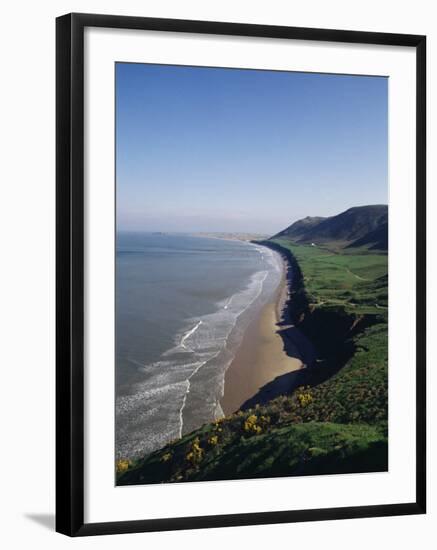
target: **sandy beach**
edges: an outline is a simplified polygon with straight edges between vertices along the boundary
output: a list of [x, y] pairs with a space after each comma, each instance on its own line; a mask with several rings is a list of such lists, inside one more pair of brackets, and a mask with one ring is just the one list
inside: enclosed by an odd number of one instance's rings
[[284, 349], [284, 342], [278, 331], [280, 330], [277, 323], [281, 321], [284, 307], [287, 303], [289, 290], [285, 274], [285, 264], [284, 273], [279, 286], [272, 301], [264, 306], [257, 318], [252, 321], [245, 333], [241, 344], [233, 361], [226, 372], [225, 379], [224, 395], [221, 401], [221, 405], [225, 415], [235, 412], [246, 400], [255, 395], [260, 388], [278, 376], [301, 369], [303, 363], [298, 359], [287, 355]]

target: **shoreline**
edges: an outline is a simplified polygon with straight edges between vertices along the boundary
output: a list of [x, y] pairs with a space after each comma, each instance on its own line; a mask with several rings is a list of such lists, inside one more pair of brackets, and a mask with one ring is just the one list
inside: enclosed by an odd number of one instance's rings
[[225, 373], [224, 390], [220, 403], [225, 416], [235, 412], [242, 405], [258, 393], [261, 388], [278, 377], [288, 373], [301, 370], [304, 365], [300, 359], [287, 351], [286, 343], [281, 333], [281, 328], [280, 324], [284, 322], [287, 315], [287, 307], [290, 297], [290, 281], [287, 275], [289, 267], [288, 263], [282, 255], [277, 252], [281, 258], [283, 269], [280, 282], [269, 303], [265, 304], [257, 315], [250, 323], [245, 332], [234, 358]]

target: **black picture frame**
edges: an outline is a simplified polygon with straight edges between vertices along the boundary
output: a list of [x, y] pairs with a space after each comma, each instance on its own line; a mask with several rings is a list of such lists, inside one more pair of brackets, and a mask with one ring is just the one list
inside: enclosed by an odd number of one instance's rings
[[[73, 13], [56, 18], [56, 122], [57, 144], [56, 149], [57, 213], [56, 268], [57, 272], [56, 307], [56, 462], [56, 531], [71, 536], [77, 536], [250, 525], [418, 514], [426, 512], [426, 385], [425, 372], [426, 350], [426, 268], [426, 190], [426, 36], [244, 24]], [[416, 382], [416, 501], [396, 504], [222, 515], [98, 523], [84, 523], [84, 31], [85, 27], [98, 27], [273, 38], [401, 46], [415, 49], [417, 65], [416, 84], [417, 99], [416, 110], [416, 193], [417, 199], [416, 286]]]

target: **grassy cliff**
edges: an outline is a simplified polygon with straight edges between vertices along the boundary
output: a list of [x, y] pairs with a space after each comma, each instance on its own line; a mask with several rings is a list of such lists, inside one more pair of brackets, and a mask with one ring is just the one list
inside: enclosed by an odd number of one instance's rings
[[287, 239], [280, 238], [263, 243], [283, 253], [290, 265], [289, 272], [293, 290], [288, 305], [288, 320], [311, 341], [315, 348], [315, 360], [295, 377], [289, 391], [267, 398], [263, 390], [239, 411], [216, 422], [208, 424], [159, 450], [135, 462], [121, 461], [118, 465], [118, 484], [129, 484], [304, 475], [323, 473], [340, 473], [387, 470], [387, 257], [386, 253], [372, 253], [366, 248], [337, 250], [293, 243]]

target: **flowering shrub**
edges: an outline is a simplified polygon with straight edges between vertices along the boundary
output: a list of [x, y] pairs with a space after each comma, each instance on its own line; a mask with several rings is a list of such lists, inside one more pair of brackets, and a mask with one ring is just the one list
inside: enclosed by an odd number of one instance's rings
[[208, 439], [208, 444], [212, 446], [213, 446], [217, 445], [218, 441], [218, 436], [214, 435]]
[[301, 407], [305, 407], [311, 403], [313, 402], [313, 397], [309, 387], [302, 387], [297, 393], [297, 399]]
[[172, 457], [172, 453], [168, 452], [161, 457], [161, 462], [168, 462]]
[[200, 445], [200, 440], [196, 437], [193, 441], [191, 448], [187, 454], [186, 457], [187, 461], [191, 463], [193, 465], [195, 465], [201, 462], [203, 458], [204, 452], [204, 451]]
[[243, 424], [243, 428], [245, 432], [254, 433], [254, 434], [258, 434], [262, 433], [262, 427], [259, 425], [258, 420], [258, 416], [253, 414], [249, 416], [248, 416], [244, 422]]
[[221, 426], [226, 421], [224, 420], [228, 420], [228, 418], [224, 417], [218, 419], [212, 423], [213, 429], [218, 432], [222, 432], [223, 430]]
[[125, 459], [120, 459], [116, 461], [116, 473], [119, 474], [123, 473], [124, 472], [130, 468], [131, 463], [129, 460]]

